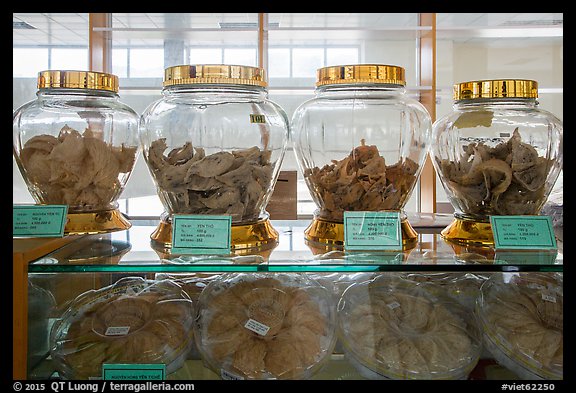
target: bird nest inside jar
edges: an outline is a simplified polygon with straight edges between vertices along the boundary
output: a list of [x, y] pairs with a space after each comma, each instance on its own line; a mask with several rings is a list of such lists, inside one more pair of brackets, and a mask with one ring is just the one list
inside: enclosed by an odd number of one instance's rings
[[474, 142], [463, 146], [463, 153], [457, 161], [436, 158], [437, 166], [446, 185], [451, 190], [453, 203], [465, 214], [484, 216], [493, 215], [526, 215], [537, 214], [546, 198], [546, 179], [553, 165], [553, 161], [539, 155], [536, 149], [531, 145], [523, 141], [517, 127], [509, 139], [492, 147], [486, 145], [482, 142]]
[[332, 160], [331, 164], [325, 165], [321, 168], [317, 167], [304, 171], [305, 178], [318, 202], [319, 207], [318, 216], [331, 221], [342, 222], [344, 211], [369, 211], [400, 210], [404, 204], [417, 179], [416, 175], [419, 168], [419, 164], [409, 158], [391, 165], [387, 166], [384, 157], [380, 155], [378, 148], [374, 145], [366, 145], [363, 138], [360, 146], [354, 148], [348, 156], [340, 160]]
[[20, 160], [33, 194], [40, 203], [68, 205], [70, 211], [94, 211], [110, 209], [123, 187], [119, 179], [120, 174], [128, 174], [132, 169], [136, 160], [137, 147], [113, 146], [101, 139], [97, 133], [88, 128], [82, 133], [66, 125], [64, 125], [57, 136], [43, 134], [34, 136], [25, 143], [20, 153]]
[[193, 147], [192, 142], [186, 142], [183, 146], [172, 149], [166, 156], [164, 152], [167, 148], [165, 137], [152, 142], [147, 155], [147, 161], [151, 169], [161, 194], [171, 213], [200, 214], [220, 214], [231, 215], [234, 222], [250, 222], [258, 219], [272, 183], [274, 166], [270, 160], [271, 150], [261, 150], [257, 145], [250, 148], [230, 151], [221, 151], [207, 155], [202, 147]]

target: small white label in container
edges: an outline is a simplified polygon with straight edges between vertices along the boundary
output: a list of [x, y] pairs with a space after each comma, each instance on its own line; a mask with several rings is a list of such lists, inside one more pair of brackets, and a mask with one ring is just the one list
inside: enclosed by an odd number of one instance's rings
[[229, 372], [223, 369], [221, 369], [220, 375], [223, 380], [244, 380], [244, 378], [240, 376]]
[[107, 336], [122, 336], [127, 335], [130, 329], [130, 326], [120, 326], [118, 327], [108, 327], [105, 332], [106, 337]]
[[388, 306], [391, 310], [395, 310], [393, 309], [400, 307], [400, 304], [397, 302], [394, 302], [387, 304], [387, 308]]
[[266, 335], [270, 328], [270, 327], [252, 319], [248, 319], [248, 320], [244, 326], [246, 328], [262, 336]]
[[553, 295], [548, 294], [544, 293], [542, 293], [542, 299], [546, 301], [556, 303], [556, 297]]

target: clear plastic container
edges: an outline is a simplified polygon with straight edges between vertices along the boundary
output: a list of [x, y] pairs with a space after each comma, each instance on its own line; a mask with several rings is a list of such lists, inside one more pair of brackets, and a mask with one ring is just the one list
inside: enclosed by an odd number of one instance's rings
[[414, 272], [416, 273], [406, 273], [404, 276], [406, 279], [421, 283], [430, 283], [437, 284], [433, 287], [437, 290], [441, 296], [447, 296], [471, 312], [475, 309], [476, 300], [480, 293], [480, 289], [482, 285], [489, 277], [490, 273], [449, 272], [436, 273]]
[[30, 193], [37, 204], [68, 205], [68, 220], [64, 230], [66, 234], [104, 233], [129, 228], [131, 224], [119, 211], [117, 202], [134, 167], [139, 150], [138, 129], [138, 113], [120, 101], [118, 93], [118, 77], [111, 74], [90, 71], [50, 70], [38, 72], [37, 98], [16, 109], [13, 114], [13, 154]]
[[264, 273], [227, 273], [209, 283], [200, 295], [194, 329], [196, 343], [206, 365], [224, 379], [308, 379], [321, 369], [332, 353], [336, 339], [336, 313], [334, 301], [329, 291], [316, 282], [308, 278], [306, 274], [282, 273], [272, 275]]
[[51, 355], [61, 376], [66, 379], [97, 379], [101, 377], [102, 363], [124, 363], [131, 364], [162, 363], [166, 365], [167, 375], [181, 367], [193, 345], [193, 302], [183, 289], [171, 280], [148, 280], [138, 277], [127, 277], [119, 280], [113, 285], [96, 290], [87, 291], [76, 298], [70, 305], [66, 312], [54, 324], [51, 331]]
[[563, 167], [563, 122], [551, 113], [538, 107], [538, 83], [532, 80], [512, 79], [498, 79], [465, 82], [454, 85], [454, 103], [452, 112], [438, 119], [433, 126], [431, 157], [444, 189], [454, 209], [454, 221], [441, 232], [446, 240], [460, 244], [492, 245], [494, 241], [489, 217], [496, 215], [539, 215]]
[[28, 369], [31, 370], [41, 362], [49, 351], [49, 338], [50, 322], [54, 315], [57, 306], [56, 301], [52, 293], [39, 285], [35, 284], [33, 280], [29, 278], [28, 283], [28, 341], [28, 352], [27, 357], [28, 365]]
[[165, 210], [158, 228], [151, 236], [153, 240], [169, 247], [171, 243], [171, 222], [174, 214], [227, 215], [232, 216], [232, 249], [240, 249], [277, 243], [278, 234], [270, 223], [266, 207], [275, 185], [288, 141], [288, 119], [282, 108], [268, 99], [267, 84], [263, 68], [236, 65], [181, 65], [166, 68], [162, 98], [152, 103], [141, 116], [140, 135], [143, 154]]
[[420, 283], [404, 279], [396, 275], [382, 275], [374, 279], [354, 284], [348, 287], [342, 296], [338, 305], [339, 334], [346, 356], [362, 375], [370, 379], [393, 379], [446, 380], [465, 379], [477, 364], [481, 351], [481, 336], [472, 314], [455, 301], [442, 295], [436, 284]]
[[499, 363], [507, 367], [522, 379], [533, 380], [545, 379], [556, 380], [563, 379], [563, 273], [543, 273], [531, 272], [529, 273], [493, 273], [491, 278], [484, 283], [476, 303], [476, 312], [484, 337], [485, 347]]
[[338, 246], [343, 246], [343, 216], [345, 211], [386, 211], [399, 212], [401, 216], [403, 248], [411, 248], [416, 244], [417, 234], [409, 223], [403, 210], [416, 184], [428, 151], [431, 134], [431, 118], [424, 106], [406, 94], [404, 68], [398, 66], [378, 64], [358, 64], [352, 65], [332, 66], [318, 69], [315, 96], [298, 107], [293, 116], [291, 129], [295, 152], [299, 166], [312, 197], [317, 206], [313, 221], [304, 233], [307, 241]]

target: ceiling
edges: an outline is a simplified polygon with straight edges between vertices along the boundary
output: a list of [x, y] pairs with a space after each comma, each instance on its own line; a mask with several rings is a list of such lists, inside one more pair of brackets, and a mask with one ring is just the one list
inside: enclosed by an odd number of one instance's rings
[[[112, 13], [112, 27], [115, 31], [112, 35], [113, 45], [156, 45], [164, 39], [167, 30], [174, 31], [206, 30], [207, 34], [214, 34], [227, 29], [233, 32], [225, 38], [233, 40], [239, 29], [253, 32], [257, 30], [258, 13]], [[357, 30], [379, 30], [388, 31], [396, 29], [392, 34], [399, 34], [404, 30], [418, 27], [418, 13], [269, 13], [268, 20], [271, 32], [285, 30], [284, 37], [299, 28], [320, 30], [315, 35], [321, 35], [322, 31], [331, 32]], [[554, 37], [562, 36], [563, 13], [437, 13], [437, 36], [460, 42], [471, 42], [480, 39], [473, 29], [509, 29], [528, 28], [534, 31], [554, 32]], [[89, 13], [13, 13], [13, 46], [88, 46]], [[523, 30], [518, 30], [522, 36], [516, 39], [527, 39]], [[491, 36], [490, 40], [499, 39], [497, 33]], [[469, 34], [461, 34], [465, 30]]]

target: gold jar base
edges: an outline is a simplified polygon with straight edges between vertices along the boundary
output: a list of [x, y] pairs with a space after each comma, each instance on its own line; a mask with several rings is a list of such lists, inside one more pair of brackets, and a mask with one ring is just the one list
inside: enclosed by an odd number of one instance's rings
[[490, 222], [483, 222], [455, 217], [452, 223], [441, 231], [441, 237], [448, 242], [454, 243], [458, 245], [484, 248], [483, 247], [491, 248], [494, 244], [493, 234]]
[[[344, 224], [340, 222], [329, 221], [316, 216], [304, 232], [306, 243], [312, 251], [316, 254], [337, 250], [343, 250], [344, 246]], [[418, 234], [412, 227], [407, 218], [402, 218], [401, 222], [402, 250], [408, 250], [416, 247], [418, 240]]]
[[[240, 255], [251, 253], [244, 251], [255, 249], [270, 249], [277, 246], [279, 239], [279, 234], [273, 227], [268, 217], [267, 217], [256, 222], [247, 224], [235, 225], [231, 225], [231, 251], [236, 254]], [[156, 246], [159, 246], [167, 251], [171, 249], [172, 241], [172, 226], [171, 219], [162, 219], [157, 227], [150, 237], [153, 242], [157, 243]]]
[[122, 214], [118, 209], [84, 213], [67, 213], [67, 222], [65, 226], [64, 233], [67, 235], [74, 235], [97, 234], [119, 231], [129, 229], [132, 225]]

